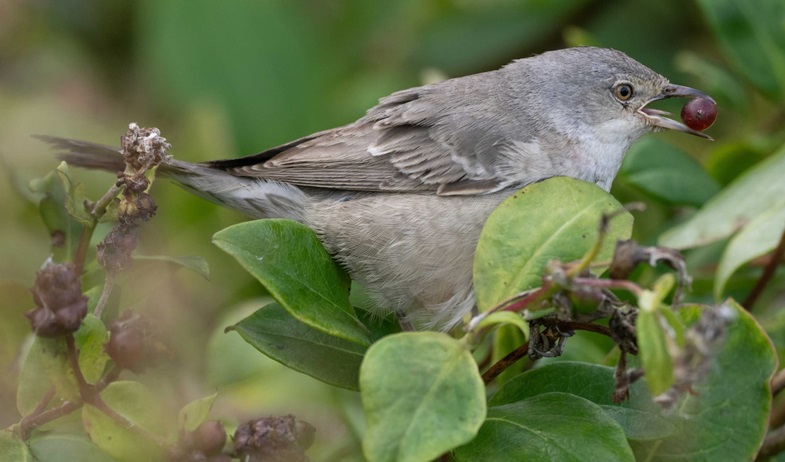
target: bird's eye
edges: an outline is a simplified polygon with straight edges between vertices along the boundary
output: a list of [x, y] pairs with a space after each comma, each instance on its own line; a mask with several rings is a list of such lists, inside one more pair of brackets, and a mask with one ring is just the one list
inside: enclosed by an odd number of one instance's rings
[[627, 83], [623, 83], [615, 86], [614, 91], [615, 96], [618, 100], [623, 101], [629, 100], [633, 95], [634, 91], [632, 85]]

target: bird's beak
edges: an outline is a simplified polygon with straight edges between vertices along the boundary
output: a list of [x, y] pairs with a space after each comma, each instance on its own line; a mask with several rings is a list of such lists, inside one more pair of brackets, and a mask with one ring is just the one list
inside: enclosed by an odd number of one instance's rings
[[644, 104], [637, 112], [643, 115], [651, 125], [667, 129], [679, 131], [701, 137], [713, 141], [713, 138], [699, 131], [690, 128], [680, 122], [664, 117], [671, 114], [668, 112], [646, 107], [649, 103], [667, 98], [680, 97], [694, 98], [699, 97], [715, 102], [709, 95], [693, 88], [677, 85], [669, 85], [664, 87], [661, 93]]

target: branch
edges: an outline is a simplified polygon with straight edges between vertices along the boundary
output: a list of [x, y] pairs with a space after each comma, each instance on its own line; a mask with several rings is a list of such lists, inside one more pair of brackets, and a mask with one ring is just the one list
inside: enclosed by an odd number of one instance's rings
[[91, 238], [92, 238], [94, 227], [83, 226], [74, 258], [75, 271], [77, 275], [81, 276], [84, 269], [85, 262]]
[[102, 313], [105, 307], [114, 286], [115, 280], [115, 271], [107, 271], [106, 275], [103, 289], [99, 299], [94, 310], [93, 314], [97, 317], [101, 318]]
[[81, 400], [75, 401], [67, 401], [59, 406], [37, 414], [33, 413], [23, 418], [19, 424], [20, 428], [19, 432], [22, 439], [27, 439], [30, 433], [38, 427], [58, 418], [65, 416], [79, 409], [83, 404]]
[[641, 294], [643, 290], [640, 286], [630, 281], [619, 279], [599, 279], [578, 277], [572, 281], [577, 285], [582, 285], [592, 287], [610, 289], [618, 289], [627, 291], [637, 296]]
[[482, 379], [485, 385], [487, 385], [513, 364], [524, 357], [528, 355], [529, 342], [527, 341], [498, 361], [482, 374]]
[[[529, 342], [527, 341], [495, 363], [482, 374], [483, 382], [487, 385], [513, 364], [527, 355], [529, 347]], [[609, 328], [598, 324], [569, 321], [559, 323], [559, 328], [566, 331], [582, 330], [601, 334], [612, 338], [611, 332]]]
[[770, 382], [772, 396], [776, 396], [785, 389], [785, 369], [782, 369], [775, 374], [772, 378]]
[[783, 231], [780, 240], [769, 261], [765, 267], [763, 273], [743, 302], [742, 305], [747, 311], [750, 311], [766, 286], [775, 274], [777, 268], [785, 255], [785, 231]]
[[766, 436], [755, 460], [758, 461], [768, 460], [768, 458], [785, 450], [785, 426], [770, 431]]
[[560, 329], [569, 331], [570, 330], [582, 330], [596, 333], [604, 335], [613, 339], [610, 328], [602, 325], [591, 323], [586, 323], [570, 321], [560, 322], [559, 327]]
[[78, 362], [78, 353], [76, 349], [74, 337], [72, 333], [68, 333], [65, 337], [67, 347], [68, 359], [70, 365], [73, 371], [81, 397], [84, 402], [92, 402], [93, 398], [97, 396], [97, 393], [94, 386], [88, 383], [84, 377]]
[[68, 357], [78, 385], [81, 398], [84, 403], [92, 405], [126, 429], [134, 432], [162, 446], [167, 442], [160, 436], [151, 432], [144, 428], [136, 425], [120, 414], [103, 401], [98, 392], [97, 387], [90, 384], [86, 381], [78, 364], [78, 354], [76, 350], [74, 338], [72, 334], [68, 334], [65, 338], [68, 349]]

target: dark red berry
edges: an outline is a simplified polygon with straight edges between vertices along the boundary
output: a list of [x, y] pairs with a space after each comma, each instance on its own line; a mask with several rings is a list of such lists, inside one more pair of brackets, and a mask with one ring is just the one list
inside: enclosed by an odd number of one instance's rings
[[715, 102], [709, 99], [697, 97], [687, 102], [682, 109], [681, 114], [681, 118], [685, 125], [694, 130], [701, 131], [705, 130], [712, 126], [716, 119], [717, 115], [717, 106]]

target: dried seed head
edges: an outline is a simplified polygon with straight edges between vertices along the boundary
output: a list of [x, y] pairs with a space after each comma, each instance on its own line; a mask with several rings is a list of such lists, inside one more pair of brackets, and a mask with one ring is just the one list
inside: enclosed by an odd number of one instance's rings
[[132, 267], [133, 261], [130, 255], [137, 246], [136, 229], [123, 226], [119, 226], [112, 229], [105, 238], [97, 247], [97, 259], [100, 265], [109, 272], [117, 272]]
[[137, 373], [141, 372], [155, 362], [161, 352], [157, 340], [156, 334], [152, 320], [137, 313], [125, 312], [120, 318], [109, 324], [110, 336], [109, 340], [104, 349], [118, 368], [130, 370]]
[[76, 331], [87, 313], [87, 297], [82, 294], [81, 285], [75, 265], [68, 263], [55, 263], [49, 258], [37, 273], [34, 285], [31, 290], [37, 308], [26, 313], [26, 317], [30, 320], [32, 329], [39, 336], [52, 337]]
[[135, 123], [131, 123], [127, 132], [121, 138], [121, 147], [127, 166], [136, 173], [142, 173], [157, 165], [170, 159], [168, 152], [171, 148], [170, 144], [166, 142], [166, 139], [160, 136], [160, 131], [156, 128], [141, 128]]
[[271, 417], [249, 421], [238, 427], [233, 439], [236, 454], [243, 460], [251, 462], [269, 461], [274, 462], [305, 462], [309, 460], [305, 453], [306, 449], [312, 444], [315, 430], [310, 424], [298, 420], [292, 415], [278, 417]]

